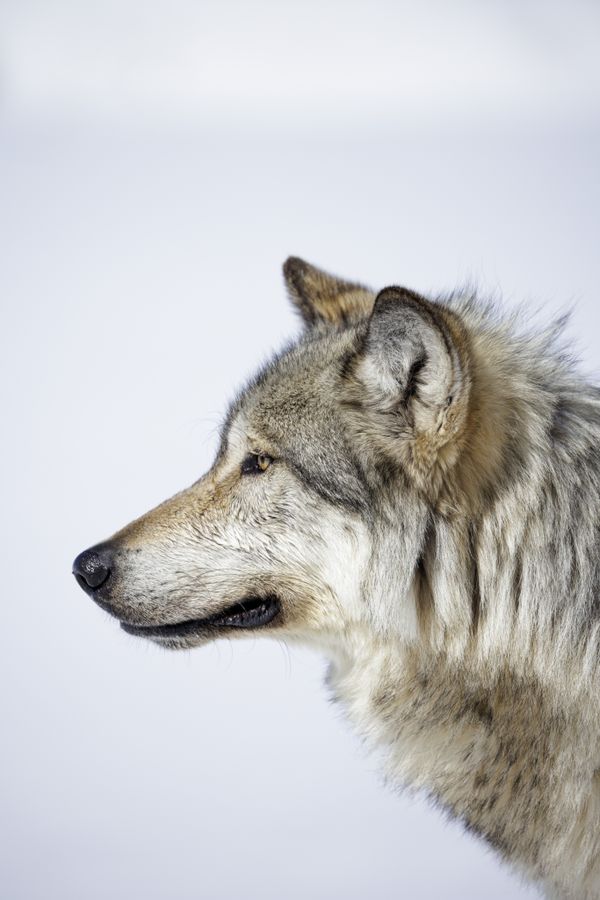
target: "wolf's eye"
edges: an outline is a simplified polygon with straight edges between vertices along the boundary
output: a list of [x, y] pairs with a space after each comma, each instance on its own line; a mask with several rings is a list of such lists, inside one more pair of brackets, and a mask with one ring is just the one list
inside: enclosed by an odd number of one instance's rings
[[244, 460], [241, 467], [242, 474], [260, 474], [268, 468], [273, 461], [271, 457], [266, 454], [249, 454]]

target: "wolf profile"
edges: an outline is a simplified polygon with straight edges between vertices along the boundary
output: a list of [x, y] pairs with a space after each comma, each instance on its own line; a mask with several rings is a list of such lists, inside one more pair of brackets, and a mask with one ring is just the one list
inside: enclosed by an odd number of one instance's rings
[[227, 412], [215, 465], [198, 482], [75, 559], [74, 572], [82, 587], [129, 632], [170, 648], [189, 648], [217, 638], [258, 632], [319, 647], [329, 658], [328, 686], [360, 733], [381, 753], [391, 780], [425, 792], [553, 898], [600, 897], [600, 710], [598, 702], [600, 643], [600, 390], [581, 377], [560, 344], [560, 325], [535, 335], [470, 294], [429, 299], [402, 287], [389, 287], [378, 293], [332, 276], [294, 257], [283, 265], [288, 293], [304, 324], [301, 336], [254, 376]]

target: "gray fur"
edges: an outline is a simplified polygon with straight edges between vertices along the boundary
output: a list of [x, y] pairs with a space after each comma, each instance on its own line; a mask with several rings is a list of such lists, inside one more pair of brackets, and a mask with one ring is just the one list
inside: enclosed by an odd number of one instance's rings
[[[600, 714], [598, 709], [600, 605], [600, 391], [581, 378], [557, 345], [557, 329], [531, 335], [469, 295], [431, 301], [396, 287], [378, 295], [293, 259], [286, 264], [287, 288], [305, 323], [305, 333], [249, 383], [229, 412], [215, 466], [200, 481], [112, 538], [117, 566], [109, 588], [98, 599], [123, 621], [139, 628], [159, 627], [148, 636], [164, 646], [190, 647], [216, 636], [209, 628], [176, 637], [160, 636], [160, 625], [202, 619], [245, 597], [278, 595], [282, 611], [263, 633], [319, 646], [331, 658], [328, 687], [367, 742], [378, 752], [392, 781], [425, 792], [524, 874], [541, 884], [549, 897], [586, 898], [600, 897]], [[255, 477], [239, 474], [247, 454], [264, 454], [271, 463]]]

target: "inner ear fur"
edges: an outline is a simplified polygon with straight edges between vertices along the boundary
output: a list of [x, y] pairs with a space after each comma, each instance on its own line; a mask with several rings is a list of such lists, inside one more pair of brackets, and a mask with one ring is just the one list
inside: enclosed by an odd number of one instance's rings
[[375, 293], [363, 285], [338, 278], [296, 257], [289, 257], [283, 265], [284, 277], [288, 294], [293, 305], [300, 315], [306, 327], [325, 326], [339, 327], [364, 318], [371, 313], [375, 299]]
[[424, 479], [429, 478], [438, 463], [447, 468], [456, 463], [466, 426], [470, 389], [470, 358], [468, 336], [458, 316], [447, 308], [402, 287], [388, 287], [377, 295], [369, 322], [363, 346], [354, 370], [359, 386], [361, 406], [371, 414], [373, 427], [388, 453], [401, 457], [403, 462]]

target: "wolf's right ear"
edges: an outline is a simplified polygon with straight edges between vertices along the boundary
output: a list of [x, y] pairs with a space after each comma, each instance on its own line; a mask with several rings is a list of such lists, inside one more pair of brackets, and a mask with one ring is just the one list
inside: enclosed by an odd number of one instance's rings
[[319, 325], [338, 327], [364, 318], [370, 314], [375, 300], [375, 293], [362, 285], [340, 279], [296, 257], [289, 257], [283, 265], [284, 278], [289, 297], [294, 306], [301, 316], [305, 325], [310, 328]]

